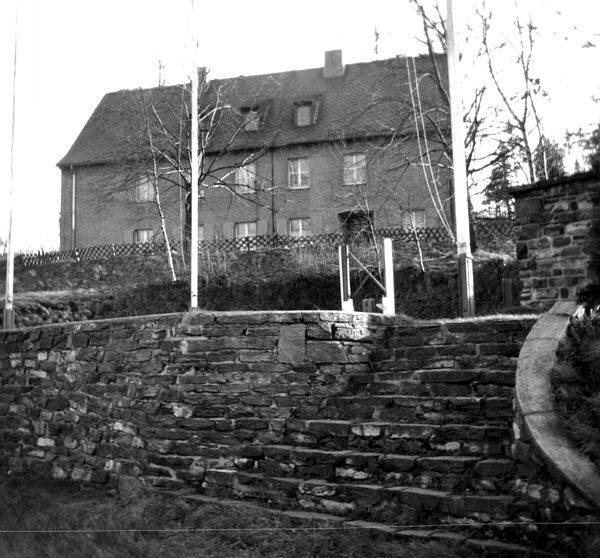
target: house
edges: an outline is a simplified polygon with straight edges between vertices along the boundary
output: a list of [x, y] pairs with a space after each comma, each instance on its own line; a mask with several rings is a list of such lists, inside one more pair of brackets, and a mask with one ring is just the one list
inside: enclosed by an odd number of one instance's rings
[[[328, 51], [322, 68], [208, 81], [204, 72], [199, 100], [201, 156], [199, 210], [199, 239], [210, 240], [269, 234], [294, 236], [389, 227], [438, 227], [452, 215], [448, 150], [450, 132], [448, 114], [433, 76], [439, 71], [428, 56], [392, 59], [344, 65], [341, 51]], [[59, 165], [62, 174], [60, 230], [61, 249], [103, 244], [143, 242], [164, 234], [180, 240], [190, 222], [189, 85], [119, 91], [106, 94]], [[441, 56], [435, 61], [445, 77], [445, 60]]]

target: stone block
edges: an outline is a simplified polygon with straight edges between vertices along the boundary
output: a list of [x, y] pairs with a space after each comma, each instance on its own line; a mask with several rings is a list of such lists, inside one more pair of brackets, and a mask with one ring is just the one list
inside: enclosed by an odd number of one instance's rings
[[306, 324], [293, 324], [291, 325], [282, 325], [280, 329], [280, 334], [277, 346], [277, 361], [280, 363], [288, 363], [294, 365], [303, 363], [307, 361], [306, 340]]
[[489, 477], [509, 477], [514, 474], [515, 468], [515, 464], [512, 460], [506, 459], [486, 459], [478, 462], [474, 468], [474, 473], [484, 478]]
[[349, 360], [343, 345], [338, 342], [330, 341], [308, 341], [306, 348], [306, 354], [309, 360], [318, 363], [347, 363]]

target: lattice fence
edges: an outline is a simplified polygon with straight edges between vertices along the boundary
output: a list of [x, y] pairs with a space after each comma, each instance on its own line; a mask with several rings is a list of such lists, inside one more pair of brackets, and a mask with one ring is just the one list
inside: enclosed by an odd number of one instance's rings
[[[369, 236], [349, 237], [342, 233], [330, 233], [303, 237], [295, 237], [280, 235], [269, 235], [212, 241], [203, 241], [199, 243], [199, 253], [201, 257], [211, 252], [260, 251], [264, 250], [318, 247], [334, 247], [340, 244], [364, 244], [369, 242]], [[121, 257], [163, 255], [165, 251], [164, 242], [147, 242], [149, 243], [100, 245], [61, 251], [46, 252], [42, 251], [16, 254], [15, 263], [26, 267], [39, 266], [47, 263], [102, 260]], [[413, 231], [400, 228], [383, 228], [375, 231], [375, 236], [379, 239], [387, 237], [397, 242], [414, 243], [416, 237], [421, 242], [436, 242], [451, 245], [451, 240], [446, 230], [441, 228], [423, 228]], [[482, 221], [474, 222], [474, 227], [479, 240], [484, 241], [500, 238], [508, 239], [512, 238], [514, 225], [512, 221], [506, 220]], [[175, 241], [170, 243], [172, 252], [177, 253], [181, 251], [181, 242]]]

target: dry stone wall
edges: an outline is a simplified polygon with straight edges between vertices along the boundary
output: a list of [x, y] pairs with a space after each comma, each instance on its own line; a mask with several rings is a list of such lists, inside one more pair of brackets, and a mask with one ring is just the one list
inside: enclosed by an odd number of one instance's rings
[[30, 470], [75, 479], [116, 484], [121, 477], [142, 478], [155, 476], [167, 481], [201, 482], [205, 455], [217, 452], [213, 447], [258, 444], [283, 438], [285, 422], [298, 409], [318, 406], [327, 395], [345, 390], [353, 374], [368, 372], [370, 355], [390, 320], [377, 315], [346, 316], [335, 313], [299, 313], [197, 314], [184, 317], [180, 314], [80, 323], [0, 334], [2, 469], [16, 471]]
[[561, 300], [575, 300], [579, 289], [588, 284], [600, 281], [597, 273], [600, 257], [600, 177], [595, 172], [567, 177], [524, 187], [514, 193], [516, 200], [516, 231], [517, 237], [516, 254], [521, 266], [521, 278], [522, 284], [521, 301], [525, 304], [544, 310]]
[[520, 348], [534, 321], [530, 318], [465, 322], [411, 322], [399, 317], [319, 311], [173, 314], [59, 325], [0, 333], [0, 471], [4, 474], [31, 473], [81, 481], [129, 492], [143, 485], [161, 488], [189, 488], [209, 496], [250, 499], [275, 507], [299, 509], [398, 524], [469, 524], [466, 535], [531, 543], [534, 537], [551, 547], [554, 528], [541, 535], [536, 526], [526, 533], [506, 521], [565, 521], [569, 505], [541, 464], [514, 457], [513, 398], [516, 365]]

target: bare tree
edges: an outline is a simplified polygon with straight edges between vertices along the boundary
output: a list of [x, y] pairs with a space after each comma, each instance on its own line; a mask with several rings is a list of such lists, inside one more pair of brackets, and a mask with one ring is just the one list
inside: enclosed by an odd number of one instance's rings
[[[539, 154], [543, 161], [546, 157], [546, 150], [542, 139], [544, 134], [537, 105], [541, 97], [547, 96], [546, 92], [542, 89], [540, 79], [534, 74], [533, 67], [536, 28], [530, 16], [524, 21], [517, 13], [513, 23], [515, 34], [515, 41], [504, 40], [497, 46], [492, 45], [491, 30], [491, 23], [493, 19], [493, 10], [488, 10], [485, 1], [478, 13], [480, 19], [482, 32], [482, 48], [489, 76], [499, 97], [503, 110], [501, 115], [504, 132], [512, 138], [510, 142], [514, 150], [512, 154], [522, 167], [529, 182], [548, 178], [545, 163], [537, 167], [534, 160], [536, 146], [540, 146]], [[497, 56], [502, 51], [518, 68], [519, 84], [516, 88], [502, 82], [498, 67]]]
[[[165, 242], [172, 278], [176, 278], [172, 257], [167, 222], [172, 212], [164, 209], [170, 206], [179, 208], [180, 238], [182, 246], [189, 248], [191, 217], [190, 115], [189, 87], [184, 85], [123, 92], [111, 111], [111, 107], [105, 110], [105, 128], [109, 129], [114, 149], [108, 156], [112, 161], [110, 176], [103, 178], [99, 185], [102, 189], [102, 196], [93, 196], [103, 204], [113, 204], [125, 194], [133, 197], [140, 175], [148, 180], [153, 190], [149, 200], [154, 204]], [[199, 193], [202, 200], [208, 189], [221, 189], [233, 197], [238, 197], [253, 203], [260, 203], [253, 194], [262, 182], [254, 170], [249, 170], [269, 149], [269, 141], [273, 141], [273, 134], [263, 141], [260, 136], [261, 119], [265, 118], [266, 108], [264, 99], [260, 111], [244, 111], [244, 107], [254, 107], [261, 94], [261, 90], [245, 95], [238, 93], [236, 79], [208, 81], [203, 71], [199, 91]], [[254, 136], [251, 142], [246, 141], [246, 133], [251, 130]], [[184, 266], [186, 249], [181, 254]]]

